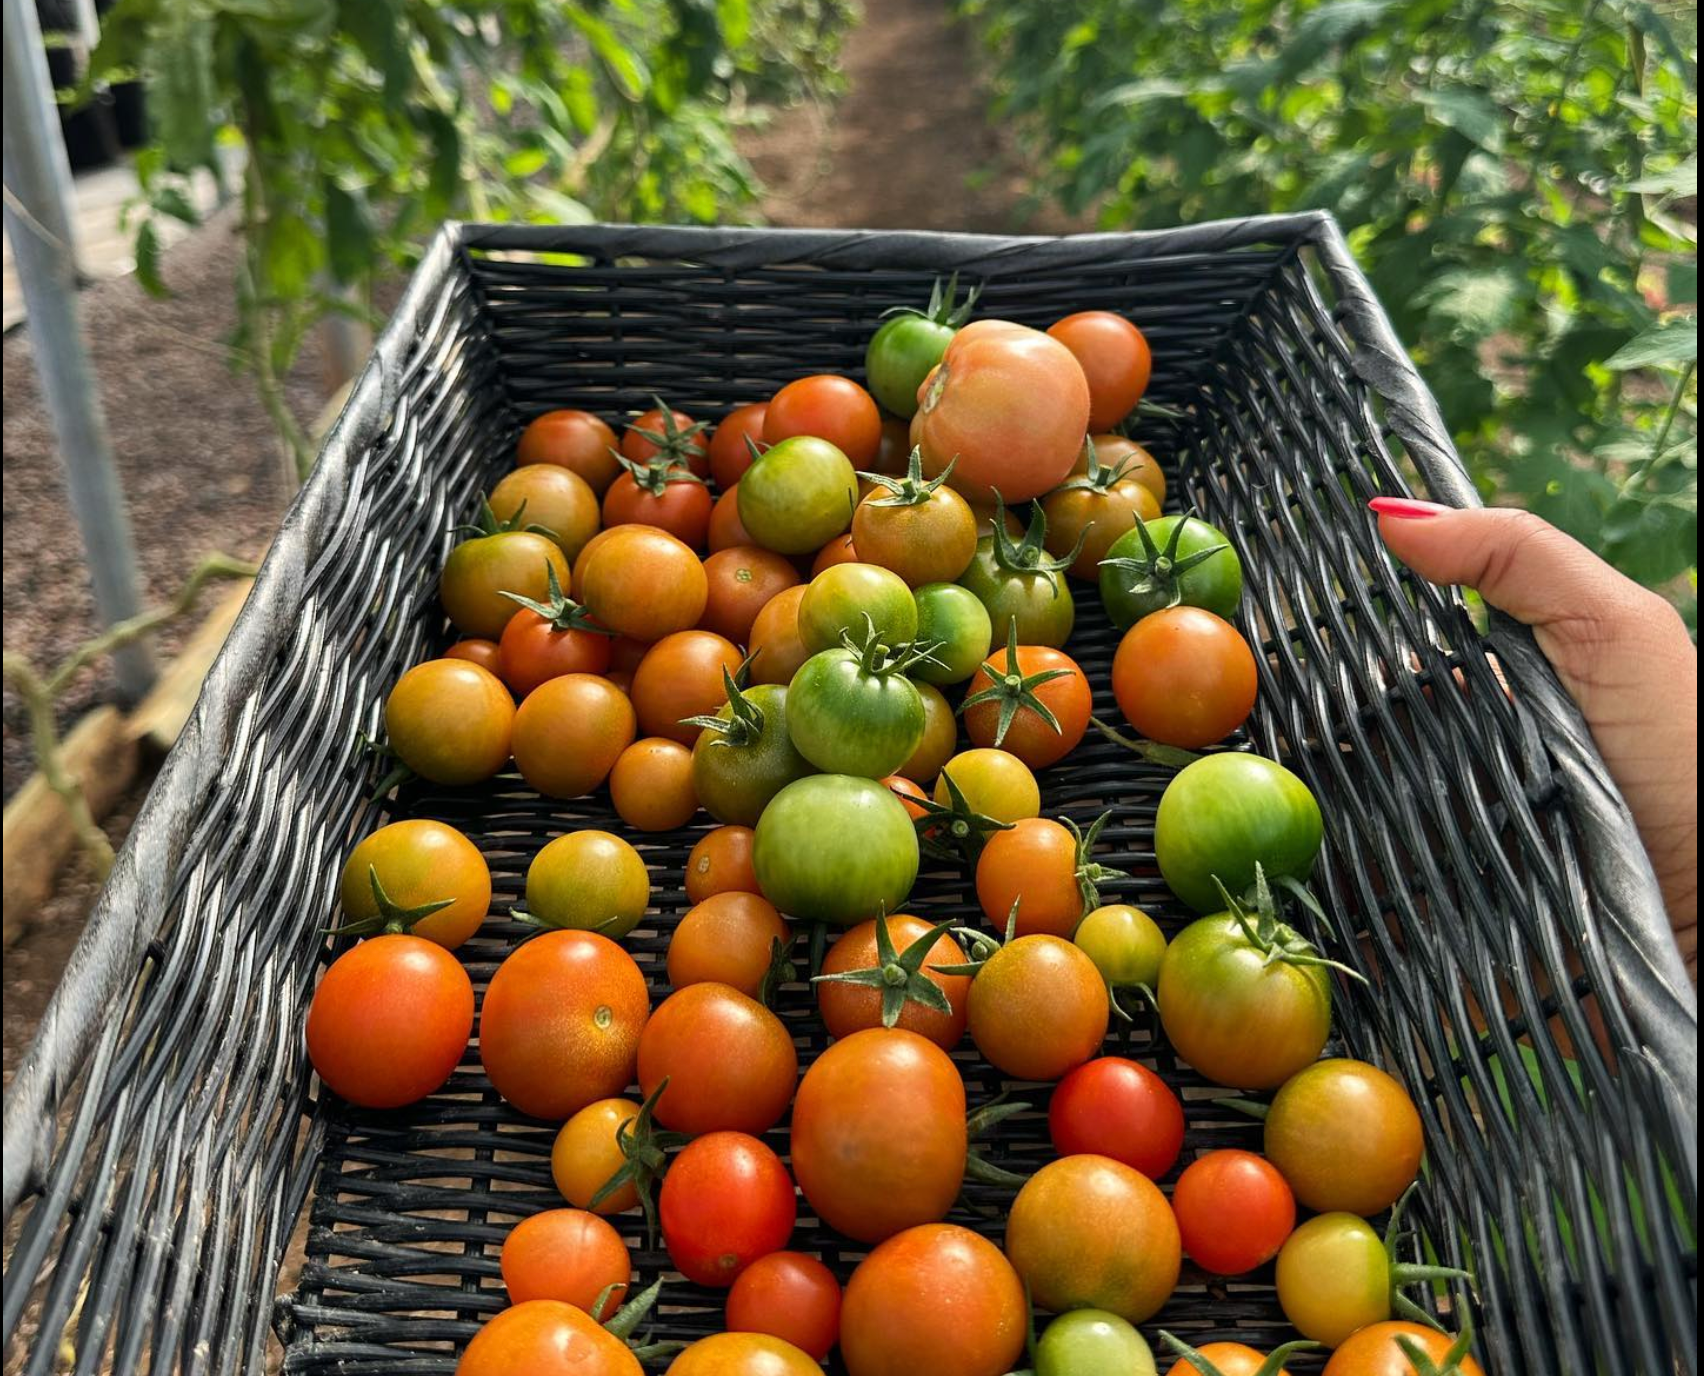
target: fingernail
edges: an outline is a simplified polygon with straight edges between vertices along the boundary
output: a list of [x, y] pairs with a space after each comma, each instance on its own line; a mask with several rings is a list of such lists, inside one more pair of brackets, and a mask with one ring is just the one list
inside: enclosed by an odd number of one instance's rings
[[1444, 505], [1415, 499], [1390, 496], [1379, 496], [1369, 501], [1368, 507], [1377, 514], [1398, 519], [1426, 519], [1434, 517], [1450, 509]]

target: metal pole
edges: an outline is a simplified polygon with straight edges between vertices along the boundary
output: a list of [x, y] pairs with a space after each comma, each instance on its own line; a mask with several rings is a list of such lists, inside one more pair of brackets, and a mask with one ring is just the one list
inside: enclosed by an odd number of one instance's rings
[[[77, 271], [70, 205], [70, 176], [33, 0], [4, 0], [4, 221], [26, 307], [31, 351], [56, 436], [71, 506], [82, 536], [99, 619], [107, 626], [141, 611], [133, 543], [100, 400], [82, 336], [77, 299]], [[120, 691], [129, 701], [142, 697], [154, 680], [154, 664], [148, 644], [139, 642], [114, 653]]]

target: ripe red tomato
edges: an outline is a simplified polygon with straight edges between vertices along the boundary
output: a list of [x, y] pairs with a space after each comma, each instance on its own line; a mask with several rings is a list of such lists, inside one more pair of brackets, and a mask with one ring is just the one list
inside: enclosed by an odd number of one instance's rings
[[474, 1001], [471, 982], [461, 964], [439, 944], [407, 934], [385, 934], [363, 941], [340, 956], [326, 972], [314, 994], [307, 1017], [306, 1036], [311, 1062], [326, 1086], [345, 1099], [365, 1108], [394, 1108], [413, 1103], [440, 1088], [459, 1064], [472, 1030]]
[[1145, 737], [1169, 745], [1192, 750], [1219, 743], [1247, 720], [1256, 700], [1258, 681], [1256, 660], [1246, 641], [1232, 624], [1199, 607], [1180, 605], [1142, 618], [1125, 634], [1114, 657], [1113, 692], [1126, 719]]
[[1048, 328], [1047, 333], [1069, 349], [1083, 370], [1090, 392], [1089, 429], [1100, 433], [1119, 423], [1134, 409], [1147, 388], [1151, 371], [1151, 352], [1143, 333], [1129, 321], [1109, 311], [1086, 311], [1067, 316]]
[[548, 679], [570, 674], [604, 674], [610, 666], [611, 636], [585, 627], [572, 615], [579, 610], [568, 603], [560, 616], [548, 617], [530, 608], [520, 608], [505, 627], [499, 642], [499, 674], [517, 696], [523, 698]]
[[832, 375], [818, 375], [789, 382], [770, 400], [764, 422], [764, 440], [771, 446], [791, 437], [808, 436], [828, 441], [842, 451], [855, 469], [868, 469], [878, 456], [882, 438], [881, 416], [875, 401], [863, 387], [847, 378]]
[[499, 649], [498, 642], [475, 638], [465, 638], [455, 642], [445, 650], [443, 657], [449, 659], [459, 659], [476, 665], [501, 678]]
[[820, 1260], [799, 1252], [774, 1252], [753, 1262], [735, 1281], [727, 1300], [726, 1323], [728, 1331], [765, 1333], [790, 1343], [817, 1361], [824, 1361], [838, 1339], [843, 1290], [833, 1274]]
[[1052, 1094], [1048, 1118], [1051, 1141], [1060, 1156], [1094, 1154], [1117, 1160], [1157, 1182], [1175, 1164], [1184, 1140], [1185, 1118], [1180, 1100], [1157, 1074], [1131, 1059], [1104, 1056], [1088, 1062], [1067, 1074]]
[[702, 478], [709, 473], [708, 445], [703, 436], [706, 425], [695, 421], [683, 412], [653, 408], [636, 417], [624, 432], [621, 443], [622, 456], [634, 463], [645, 464], [659, 458], [671, 460]]
[[673, 1265], [692, 1282], [708, 1286], [727, 1287], [753, 1262], [786, 1246], [797, 1218], [794, 1185], [778, 1155], [756, 1138], [737, 1131], [718, 1131], [696, 1138], [680, 1151], [664, 1178], [658, 1204], [663, 1239]]
[[624, 472], [612, 484], [603, 498], [602, 513], [605, 528], [630, 524], [650, 526], [667, 532], [694, 549], [705, 546], [714, 503], [706, 484], [685, 468], [649, 466]]
[[552, 1300], [532, 1300], [499, 1312], [484, 1324], [467, 1347], [456, 1368], [455, 1376], [544, 1376], [644, 1376], [640, 1362], [626, 1345], [578, 1307]]
[[600, 1319], [609, 1319], [622, 1305], [632, 1273], [632, 1258], [619, 1233], [600, 1216], [580, 1209], [551, 1209], [525, 1218], [511, 1230], [500, 1252], [500, 1269], [512, 1304], [533, 1300], [558, 1300], [592, 1313], [600, 1295], [610, 1288]]
[[688, 717], [715, 714], [727, 701], [724, 675], [738, 671], [743, 658], [734, 643], [708, 630], [684, 630], [665, 636], [649, 649], [634, 672], [631, 695], [640, 730], [649, 735], [667, 738], [691, 746], [703, 729], [685, 722]]
[[786, 1111], [798, 1081], [798, 1054], [786, 1026], [766, 1007], [730, 986], [708, 982], [680, 988], [656, 1009], [639, 1042], [637, 1071], [642, 1093], [648, 1099], [666, 1079], [670, 1082], [654, 1108], [656, 1121], [666, 1127], [693, 1134], [725, 1130], [760, 1134], [776, 1124]]
[[685, 890], [688, 900], [697, 905], [715, 894], [732, 891], [761, 894], [752, 860], [755, 833], [751, 828], [731, 825], [717, 827], [706, 833], [695, 845], [689, 856], [685, 876]]
[[704, 560], [708, 586], [708, 598], [700, 627], [739, 645], [748, 644], [755, 621], [765, 605], [777, 595], [801, 581], [793, 563], [781, 555], [753, 546], [722, 549]]
[[562, 409], [548, 412], [534, 419], [522, 433], [517, 448], [517, 465], [556, 464], [577, 473], [600, 496], [621, 471], [613, 452], [616, 438], [610, 427], [597, 417], [581, 410]]
[[1187, 1166], [1175, 1185], [1172, 1200], [1185, 1252], [1206, 1270], [1222, 1276], [1242, 1275], [1272, 1259], [1295, 1227], [1295, 1199], [1280, 1172], [1261, 1156], [1245, 1151], [1230, 1149], [1209, 1152]]
[[[963, 709], [966, 731], [975, 746], [1001, 748], [1018, 757], [1033, 770], [1052, 765], [1076, 748], [1086, 733], [1092, 710], [1092, 694], [1087, 678], [1075, 660], [1064, 652], [1044, 646], [1016, 646], [991, 653], [972, 678], [966, 691], [966, 703], [985, 693], [989, 695]], [[1008, 700], [1017, 706], [1000, 735], [1003, 703]], [[1057, 729], [1034, 706], [1031, 699], [1047, 709], [1058, 724]]]
[[752, 462], [748, 439], [761, 451], [766, 446], [763, 435], [768, 403], [754, 403], [733, 408], [717, 425], [709, 442], [708, 451], [710, 472], [718, 487], [725, 493], [735, 485]]

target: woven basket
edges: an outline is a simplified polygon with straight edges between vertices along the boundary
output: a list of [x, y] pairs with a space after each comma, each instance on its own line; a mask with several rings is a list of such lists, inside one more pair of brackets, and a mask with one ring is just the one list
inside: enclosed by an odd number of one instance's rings
[[[658, 395], [705, 419], [813, 371], [853, 373], [882, 310], [923, 297], [936, 273], [986, 282], [980, 311], [1041, 326], [1074, 309], [1111, 307], [1139, 322], [1154, 346], [1153, 396], [1185, 417], [1147, 432], [1181, 499], [1231, 535], [1249, 575], [1241, 626], [1262, 652], [1261, 693], [1245, 744], [1290, 762], [1320, 795], [1328, 829], [1317, 885], [1335, 926], [1312, 935], [1372, 982], [1337, 985], [1339, 1049], [1392, 1066], [1418, 1098], [1429, 1145], [1413, 1250], [1478, 1273], [1472, 1296], [1436, 1297], [1458, 1326], [1466, 1299], [1488, 1369], [1499, 1374], [1696, 1372], [1696, 1005], [1636, 834], [1581, 724], [1525, 632], [1501, 622], [1482, 638], [1458, 600], [1409, 577], [1381, 549], [1364, 501], [1415, 484], [1443, 502], [1476, 502], [1435, 409], [1329, 217], [1319, 214], [1062, 239], [805, 231], [451, 226], [435, 240], [285, 525], [188, 727], [164, 766], [5, 1102], [6, 1369], [48, 1373], [68, 1340], [80, 1371], [447, 1373], [476, 1325], [505, 1305], [496, 1253], [517, 1218], [557, 1203], [547, 1165], [553, 1130], [500, 1104], [470, 1055], [442, 1093], [399, 1113], [357, 1113], [317, 1095], [301, 1036], [344, 854], [385, 816], [438, 816], [468, 831], [492, 863], [495, 916], [462, 953], [479, 988], [522, 931], [506, 918], [535, 850], [564, 829], [615, 824], [604, 799], [545, 801], [510, 775], [470, 791], [412, 788], [380, 810], [360, 742], [401, 670], [447, 643], [435, 582], [456, 526], [510, 462], [519, 427], [547, 407], [580, 406], [615, 420]], [[1166, 773], [1100, 741], [1043, 775], [1046, 812], [1086, 820], [1113, 807], [1103, 860], [1136, 876], [1115, 890], [1176, 928], [1186, 919], [1156, 875], [1151, 828]], [[1273, 1345], [1288, 1334], [1266, 1270], [1229, 1285], [1188, 1268], [1162, 1320], [1180, 1333]], [[1186, 1097], [1189, 1149], [1258, 1145], [1258, 1133], [1140, 1022], [1119, 1036]], [[658, 986], [687, 851], [704, 823], [646, 843], [658, 908], [627, 943]], [[1000, 1126], [991, 1158], [1020, 1171], [1046, 1160], [1045, 1087], [1030, 1087], [1036, 1110]], [[1087, 592], [1073, 641], [1104, 713], [1114, 632]], [[672, 1284], [658, 1336], [693, 1336], [719, 1327], [720, 1296]], [[912, 905], [932, 918], [976, 913], [965, 875], [926, 869]], [[779, 1005], [807, 1060], [826, 1043], [806, 988], [792, 987]], [[846, 1273], [859, 1252], [804, 1218], [796, 1241]], [[975, 1186], [955, 1217], [998, 1238], [1002, 1196]], [[975, 1105], [1006, 1087], [967, 1047], [958, 1054]], [[642, 1279], [667, 1268], [628, 1221]]]

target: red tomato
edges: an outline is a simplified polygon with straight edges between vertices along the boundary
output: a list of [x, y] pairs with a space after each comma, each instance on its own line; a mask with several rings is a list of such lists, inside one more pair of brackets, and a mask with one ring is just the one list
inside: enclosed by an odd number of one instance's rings
[[605, 528], [631, 524], [651, 526], [667, 532], [697, 550], [706, 543], [714, 502], [705, 483], [685, 469], [658, 465], [624, 472], [610, 487], [603, 500], [602, 512]]
[[513, 1227], [500, 1252], [500, 1269], [512, 1303], [519, 1304], [531, 1300], [558, 1300], [592, 1313], [599, 1296], [612, 1286], [599, 1319], [609, 1319], [622, 1304], [633, 1269], [629, 1251], [616, 1229], [597, 1215], [578, 1209], [552, 1209], [530, 1216]]
[[615, 435], [608, 425], [590, 413], [581, 410], [561, 409], [545, 413], [529, 423], [519, 439], [516, 458], [518, 467], [541, 463], [556, 464], [576, 473], [590, 485], [595, 493], [602, 494], [621, 471], [614, 454]]
[[1231, 624], [1200, 608], [1182, 605], [1148, 615], [1129, 629], [1118, 647], [1113, 663], [1113, 691], [1124, 716], [1144, 737], [1191, 751], [1215, 744], [1243, 725], [1254, 708], [1258, 687], [1257, 662], [1246, 641]]
[[524, 606], [507, 622], [499, 642], [499, 675], [521, 699], [546, 680], [569, 674], [601, 675], [610, 667], [611, 637], [562, 617], [552, 619]]
[[740, 519], [737, 488], [729, 488], [717, 499], [712, 511], [707, 534], [708, 549], [713, 553], [736, 547], [755, 546], [755, 541]]
[[798, 571], [786, 557], [751, 545], [720, 550], [706, 558], [704, 567], [708, 583], [708, 598], [700, 626], [738, 645], [748, 644], [756, 618], [768, 602], [781, 592], [800, 583]]
[[[702, 432], [706, 427], [684, 413], [653, 408], [636, 417], [624, 432], [621, 443], [621, 454], [633, 463], [644, 464], [665, 456], [701, 477], [709, 473], [708, 447]], [[660, 445], [652, 439], [653, 435], [665, 442]]]
[[1210, 1152], [1188, 1165], [1175, 1185], [1172, 1200], [1185, 1252], [1207, 1271], [1226, 1276], [1242, 1275], [1272, 1259], [1295, 1227], [1295, 1200], [1281, 1173], [1261, 1156], [1245, 1151], [1230, 1149]]
[[499, 646], [497, 642], [475, 638], [468, 638], [457, 641], [444, 651], [444, 658], [465, 660], [501, 677]]
[[726, 1324], [729, 1331], [764, 1333], [787, 1341], [821, 1363], [838, 1340], [843, 1290], [831, 1271], [813, 1256], [786, 1251], [772, 1253], [753, 1262], [735, 1281], [727, 1300]]
[[863, 387], [847, 378], [831, 375], [816, 375], [787, 384], [770, 400], [764, 423], [764, 439], [770, 446], [792, 437], [809, 436], [828, 441], [841, 450], [856, 469], [867, 470], [878, 456], [882, 439], [881, 415], [875, 401]]
[[686, 866], [685, 891], [690, 903], [699, 904], [715, 894], [732, 891], [761, 894], [752, 860], [754, 840], [753, 829], [740, 826], [719, 826], [706, 833], [693, 847]]
[[[1004, 748], [1034, 770], [1052, 765], [1076, 748], [1085, 735], [1093, 707], [1089, 682], [1075, 659], [1061, 651], [1044, 646], [1019, 646], [996, 650], [975, 673], [967, 687], [965, 702], [989, 694], [963, 710], [966, 731], [974, 746]], [[1004, 703], [1009, 700], [1017, 707], [1002, 735], [999, 728]], [[1057, 729], [1033, 706], [1036, 701], [1053, 715]]]
[[753, 461], [747, 439], [753, 442], [760, 451], [766, 447], [763, 436], [767, 402], [739, 406], [730, 411], [716, 427], [708, 446], [710, 472], [718, 487], [725, 492], [732, 488]]
[[1186, 1126], [1183, 1109], [1178, 1097], [1157, 1074], [1129, 1058], [1104, 1057], [1088, 1062], [1067, 1074], [1054, 1091], [1049, 1110], [1049, 1131], [1055, 1150], [1061, 1156], [1092, 1154], [1115, 1159], [1157, 1182], [1172, 1168], [1181, 1150]]
[[679, 1152], [664, 1179], [658, 1203], [663, 1238], [673, 1265], [692, 1282], [708, 1286], [727, 1287], [753, 1262], [786, 1246], [797, 1218], [794, 1185], [779, 1157], [761, 1141], [741, 1132], [717, 1131], [695, 1139]]
[[788, 1028], [768, 1008], [727, 985], [705, 981], [677, 990], [656, 1009], [638, 1046], [638, 1078], [644, 1097], [649, 1098], [666, 1078], [670, 1083], [654, 1108], [656, 1120], [665, 1127], [692, 1134], [723, 1130], [760, 1133], [775, 1125], [786, 1112], [798, 1081], [798, 1055]]
[[1124, 419], [1135, 407], [1147, 388], [1151, 371], [1151, 353], [1145, 337], [1137, 327], [1123, 317], [1107, 311], [1086, 311], [1064, 317], [1046, 331], [1069, 349], [1080, 365], [1088, 382], [1091, 401], [1089, 428], [1097, 432], [1106, 431]]

